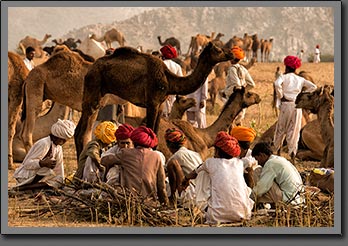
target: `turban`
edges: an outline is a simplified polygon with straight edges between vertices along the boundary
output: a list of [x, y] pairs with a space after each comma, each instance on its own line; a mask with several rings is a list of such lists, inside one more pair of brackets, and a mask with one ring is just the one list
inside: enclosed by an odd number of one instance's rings
[[239, 141], [246, 141], [251, 142], [255, 139], [256, 135], [256, 131], [252, 128], [244, 127], [240, 126], [236, 126], [235, 128], [234, 126], [230, 132], [230, 135], [234, 137]]
[[115, 133], [117, 128], [115, 124], [113, 122], [109, 121], [104, 121], [100, 123], [99, 123], [95, 129], [94, 132], [96, 138], [100, 139], [103, 143], [108, 144], [109, 144], [115, 141], [116, 140]]
[[160, 50], [163, 56], [167, 59], [176, 58], [177, 56], [177, 52], [175, 48], [173, 46], [169, 45], [164, 45], [166, 46], [163, 46]]
[[316, 48], [319, 48], [319, 44], [318, 45], [317, 43]]
[[233, 157], [235, 157], [239, 156], [241, 151], [238, 142], [238, 140], [227, 133], [223, 131], [220, 131], [217, 135], [214, 144], [214, 146], [219, 148], [227, 154]]
[[170, 128], [166, 130], [165, 135], [165, 139], [167, 143], [172, 144], [182, 145], [186, 142], [186, 138], [184, 134], [179, 130], [174, 128]]
[[58, 121], [51, 126], [51, 134], [55, 136], [62, 139], [67, 139], [65, 140], [72, 138], [74, 134], [76, 126], [75, 125], [72, 121], [68, 120], [64, 120], [58, 119]]
[[239, 59], [240, 60], [244, 58], [245, 56], [243, 49], [238, 46], [233, 46], [232, 51], [233, 54], [235, 58]]
[[130, 137], [134, 144], [142, 146], [147, 147], [153, 148], [158, 145], [158, 140], [156, 134], [151, 130], [153, 129], [148, 128], [145, 126], [141, 126], [133, 130]]
[[291, 68], [296, 69], [300, 67], [301, 65], [301, 61], [298, 57], [294, 56], [288, 56], [286, 57], [285, 57], [284, 61], [284, 65]]
[[116, 131], [115, 135], [117, 139], [118, 140], [122, 140], [130, 138], [131, 134], [134, 129], [134, 127], [130, 125], [125, 123], [126, 124], [121, 124]]

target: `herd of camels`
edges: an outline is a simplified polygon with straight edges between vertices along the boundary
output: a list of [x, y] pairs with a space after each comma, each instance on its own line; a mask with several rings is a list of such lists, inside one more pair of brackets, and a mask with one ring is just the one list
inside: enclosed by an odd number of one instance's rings
[[[243, 38], [234, 37], [224, 44], [220, 39], [225, 35], [221, 33], [208, 35], [199, 34], [192, 36], [187, 54], [183, 56], [179, 40], [173, 37], [167, 38], [162, 43], [161, 36], [157, 37], [160, 45], [170, 44], [177, 48], [179, 55], [184, 59], [177, 59], [184, 71], [184, 77], [177, 76], [171, 72], [159, 58], [126, 45], [124, 35], [114, 27], [99, 38], [93, 33], [83, 40], [70, 38], [64, 41], [54, 39], [55, 47], [42, 47], [52, 35], [46, 34], [42, 41], [28, 36], [20, 41], [18, 53], [8, 52], [8, 168], [13, 170], [13, 162], [21, 161], [34, 142], [49, 133], [50, 126], [59, 118], [68, 118], [70, 108], [81, 113], [74, 135], [77, 158], [92, 135], [92, 128], [100, 108], [108, 104], [128, 104], [135, 108], [145, 108], [141, 113], [127, 115], [126, 122], [137, 126], [143, 121], [158, 133], [159, 142], [158, 149], [168, 158], [171, 154], [165, 144], [164, 135], [165, 129], [175, 126], [184, 132], [188, 140], [188, 147], [200, 153], [205, 160], [209, 155], [209, 150], [213, 145], [214, 137], [218, 131], [228, 130], [237, 114], [243, 109], [262, 101], [258, 94], [242, 89], [235, 90], [224, 106], [215, 122], [205, 129], [196, 128], [182, 118], [186, 110], [194, 105], [195, 101], [184, 96], [198, 89], [205, 81], [208, 76], [214, 75], [210, 82], [210, 97], [213, 104], [218, 93], [224, 86], [226, 71], [233, 56], [230, 49], [234, 45], [239, 45], [245, 50], [248, 63], [243, 64], [248, 70], [257, 60], [257, 49], [261, 50], [261, 62], [268, 62], [273, 39], [259, 40], [256, 34], [250, 36], [245, 34]], [[301, 93], [296, 100], [297, 107], [309, 110], [318, 115], [318, 119], [307, 123], [302, 129], [300, 142], [306, 146], [305, 150], [300, 149], [297, 157], [304, 160], [309, 159], [321, 160], [320, 167], [333, 167], [334, 161], [333, 106], [333, 86], [324, 86], [312, 93]], [[168, 95], [177, 95], [172, 114], [168, 120], [160, 117], [162, 104]], [[36, 54], [35, 61], [37, 65], [30, 73], [23, 62], [23, 55], [27, 46], [35, 47]], [[272, 141], [275, 125], [273, 125], [260, 137], [259, 141]], [[120, 45], [111, 56], [105, 56], [105, 49], [110, 48], [115, 40]], [[52, 105], [47, 114], [42, 114], [43, 103], [51, 99]], [[105, 42], [106, 46], [100, 43]]]

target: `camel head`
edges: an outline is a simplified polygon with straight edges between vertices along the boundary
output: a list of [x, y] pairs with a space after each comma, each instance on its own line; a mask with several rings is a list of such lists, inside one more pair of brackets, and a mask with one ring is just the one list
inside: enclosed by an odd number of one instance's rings
[[178, 104], [180, 107], [181, 108], [186, 111], [188, 109], [192, 107], [196, 106], [197, 103], [195, 99], [193, 98], [187, 98], [186, 96], [176, 95], [176, 101], [175, 99], [174, 104]]
[[203, 62], [208, 63], [213, 66], [218, 63], [221, 62], [234, 59], [234, 56], [231, 50], [227, 48], [220, 48], [211, 42], [209, 42], [205, 48], [203, 50], [199, 56], [198, 63], [201, 61], [205, 61]]
[[313, 113], [318, 113], [319, 107], [323, 104], [325, 100], [333, 100], [333, 89], [334, 87], [330, 85], [326, 85], [324, 86], [319, 88], [313, 92], [301, 92], [297, 97], [295, 102], [296, 106], [296, 108], [302, 108], [310, 110]]

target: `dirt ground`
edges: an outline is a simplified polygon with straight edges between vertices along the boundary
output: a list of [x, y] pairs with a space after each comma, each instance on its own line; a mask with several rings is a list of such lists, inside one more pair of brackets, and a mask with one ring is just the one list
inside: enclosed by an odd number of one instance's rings
[[[259, 94], [262, 100], [260, 104], [251, 106], [247, 110], [246, 117], [244, 121], [244, 126], [252, 126], [256, 129], [259, 137], [277, 120], [275, 113], [271, 107], [272, 95], [273, 91], [272, 84], [275, 79], [275, 72], [278, 65], [283, 72], [286, 69], [282, 63], [257, 63], [249, 70], [256, 83], [256, 87], [252, 90]], [[21, 203], [24, 202], [14, 198], [9, 198], [9, 209], [8, 226], [18, 227], [27, 226], [31, 227], [44, 226], [65, 226], [69, 227], [84, 226], [92, 227], [98, 225], [81, 222], [58, 222], [51, 218], [41, 217], [37, 216], [33, 218], [29, 218], [25, 216], [21, 216]], [[319, 86], [326, 84], [333, 85], [334, 83], [334, 63], [321, 63], [317, 64], [311, 63], [304, 63], [298, 72], [302, 70], [308, 72], [313, 78], [315, 83]], [[65, 167], [65, 172], [66, 176], [71, 175], [77, 168], [76, 154], [73, 140], [71, 139], [63, 146]], [[319, 162], [313, 161], [309, 161], [303, 162], [299, 161], [296, 165], [300, 171], [307, 170], [319, 166]], [[208, 124], [210, 124], [215, 120], [218, 115], [209, 113], [208, 112], [207, 119]], [[13, 178], [13, 171], [8, 172], [9, 187], [13, 186], [15, 182]], [[281, 153], [284, 157], [288, 158], [287, 154]], [[214, 109], [214, 112], [218, 112], [220, 108]], [[21, 163], [15, 163], [17, 168]], [[316, 117], [314, 114], [312, 117]]]

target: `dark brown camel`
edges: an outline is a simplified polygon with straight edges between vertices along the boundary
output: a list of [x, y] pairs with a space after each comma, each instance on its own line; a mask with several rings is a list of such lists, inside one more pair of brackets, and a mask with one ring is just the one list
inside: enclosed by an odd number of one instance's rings
[[167, 38], [163, 43], [161, 40], [161, 36], [156, 37], [158, 38], [159, 43], [161, 46], [168, 45], [168, 44], [174, 47], [176, 47], [177, 51], [178, 51], [178, 55], [181, 55], [181, 51], [180, 42], [177, 38], [173, 37], [171, 37]]
[[252, 56], [256, 59], [256, 63], [258, 60], [258, 51], [260, 48], [261, 47], [261, 43], [259, 39], [258, 40], [258, 36], [257, 34], [253, 34], [252, 37], [253, 42], [252, 43], [252, 51], [253, 55]]
[[142, 53], [135, 49], [130, 47], [123, 47], [116, 49], [113, 55], [99, 58], [92, 66], [87, 73], [85, 77], [82, 112], [80, 120], [75, 131], [75, 138], [76, 150], [78, 157], [84, 146], [90, 139], [92, 127], [96, 117], [96, 112], [99, 106], [98, 103], [101, 97], [108, 93], [117, 95], [130, 102], [138, 106], [146, 108], [147, 126], [157, 132], [159, 121], [160, 105], [164, 102], [168, 95], [186, 95], [195, 91], [203, 84], [214, 66], [219, 62], [230, 60], [234, 57], [230, 50], [224, 50], [215, 46], [210, 42], [201, 53], [196, 67], [190, 75], [182, 77], [174, 74], [168, 69], [161, 59], [149, 54]]

